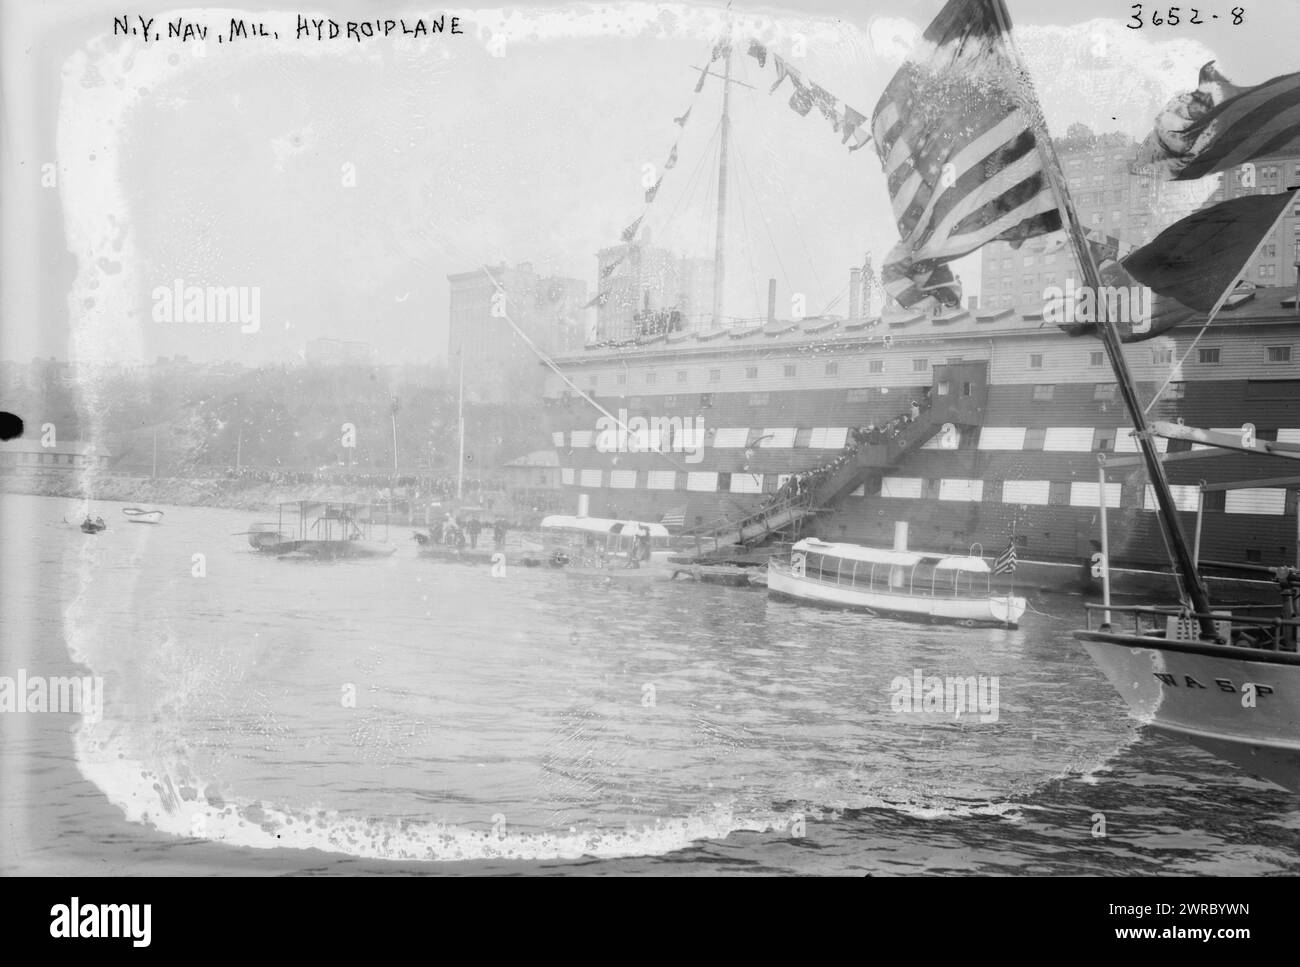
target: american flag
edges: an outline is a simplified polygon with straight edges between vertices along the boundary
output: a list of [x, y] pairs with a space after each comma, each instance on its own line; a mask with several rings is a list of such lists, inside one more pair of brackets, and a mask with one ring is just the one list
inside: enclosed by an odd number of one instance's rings
[[1201, 68], [1197, 89], [1177, 96], [1156, 118], [1155, 128], [1139, 150], [1136, 170], [1170, 180], [1191, 180], [1234, 168], [1256, 158], [1282, 153], [1300, 144], [1300, 73], [1280, 76], [1254, 87], [1237, 87], [1221, 74], [1212, 60]]
[[1002, 0], [950, 0], [925, 32], [919, 48], [894, 76], [873, 113], [872, 128], [876, 149], [883, 166], [901, 239], [887, 258], [881, 275], [886, 291], [906, 308], [931, 297], [952, 304], [951, 289], [943, 288], [953, 281], [946, 264], [998, 239], [1018, 245], [1026, 239], [1060, 230], [1062, 221], [1031, 123], [1032, 99], [1020, 94], [1021, 74], [1010, 53], [1003, 27], [1011, 24]]
[[993, 570], [994, 574], [1012, 573], [1016, 570], [1017, 566], [1016, 550], [1014, 540], [1010, 540], [1007, 547], [998, 557], [995, 562]]

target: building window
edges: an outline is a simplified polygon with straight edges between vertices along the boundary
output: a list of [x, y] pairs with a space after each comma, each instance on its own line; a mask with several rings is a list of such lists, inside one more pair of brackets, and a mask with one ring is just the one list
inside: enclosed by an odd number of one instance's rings
[[1198, 350], [1198, 359], [1201, 364], [1212, 365], [1218, 365], [1221, 361], [1221, 351], [1220, 347], [1205, 347]]
[[1157, 348], [1152, 350], [1152, 362], [1156, 365], [1166, 365], [1173, 363], [1173, 352], [1172, 348]]
[[1264, 279], [1275, 279], [1277, 276], [1277, 267], [1274, 265], [1260, 265], [1258, 271], [1259, 278]]
[[755, 366], [746, 367], [746, 379], [757, 379], [758, 373], [758, 368]]
[[705, 393], [700, 395], [700, 407], [703, 409], [712, 407], [714, 394], [710, 393]]
[[1273, 347], [1267, 347], [1267, 361], [1270, 363], [1289, 363], [1292, 357], [1291, 346], [1275, 346]]
[[647, 385], [653, 385], [656, 383], [657, 375], [655, 372], [651, 372], [647, 371], [645, 375], [645, 381]]
[[858, 403], [869, 402], [873, 399], [871, 388], [857, 388], [855, 389], [849, 389], [846, 394], [846, 403]]
[[929, 370], [929, 359], [913, 359], [912, 364], [912, 368], [914, 372], [924, 372]]
[[617, 385], [626, 385], [627, 381], [627, 373], [619, 373], [616, 377], [616, 381]]
[[717, 383], [721, 382], [721, 369], [711, 369], [709, 372], [709, 383]]
[[829, 362], [825, 364], [825, 375], [831, 376], [838, 375], [838, 362]]
[[668, 395], [663, 398], [663, 405], [667, 408], [672, 408], [677, 406], [677, 395]]
[[760, 393], [751, 393], [748, 397], [748, 404], [751, 406], [764, 406], [770, 404], [770, 394], [765, 391]]
[[791, 378], [796, 376], [796, 365], [792, 364], [784, 364], [784, 377]]
[[676, 383], [686, 383], [688, 380], [688, 372], [684, 370], [676, 372]]
[[1033, 369], [1039, 369], [1043, 368], [1043, 354], [1039, 353], [1029, 355], [1029, 367]]
[[1089, 362], [1090, 367], [1098, 368], [1105, 365], [1105, 361], [1104, 352], [1098, 351], [1094, 351], [1090, 353]]
[[1053, 384], [1038, 384], [1033, 387], [1032, 394], [1033, 401], [1052, 401], [1054, 398], [1054, 390], [1055, 388]]
[[1178, 381], [1180, 382], [1170, 382], [1166, 387], [1160, 399], [1170, 401], [1183, 400], [1186, 395], [1186, 382]]
[[1265, 258], [1275, 258], [1277, 254], [1277, 247], [1276, 243], [1268, 243], [1263, 246], [1260, 255]]
[[869, 363], [869, 372], [875, 374], [879, 374], [884, 372], [884, 360], [871, 360]]
[[1117, 396], [1117, 383], [1100, 383], [1095, 385], [1093, 398], [1095, 401], [1108, 402], [1113, 402]]

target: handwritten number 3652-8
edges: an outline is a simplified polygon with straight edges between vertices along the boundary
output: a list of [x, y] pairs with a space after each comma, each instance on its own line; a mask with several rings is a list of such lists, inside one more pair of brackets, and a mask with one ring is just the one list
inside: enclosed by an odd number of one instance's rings
[[[1155, 26], [1166, 25], [1175, 26], [1183, 22], [1180, 14], [1183, 8], [1175, 6], [1169, 8], [1163, 19], [1159, 10], [1151, 12], [1150, 23]], [[1131, 22], [1125, 25], [1130, 29], [1138, 29], [1144, 26], [1143, 15], [1143, 4], [1132, 4]], [[1243, 7], [1235, 7], [1230, 11], [1232, 18], [1232, 25], [1239, 25], [1243, 23], [1245, 11]], [[1197, 25], [1205, 23], [1201, 16], [1200, 11], [1196, 8], [1190, 8], [1191, 16], [1187, 22]], [[1216, 15], [1211, 14], [1212, 19], [1218, 19]]]

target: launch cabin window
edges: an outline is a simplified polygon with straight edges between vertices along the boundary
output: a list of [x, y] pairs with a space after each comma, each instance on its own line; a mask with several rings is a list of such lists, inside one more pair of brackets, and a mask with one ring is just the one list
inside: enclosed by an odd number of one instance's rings
[[1095, 401], [1108, 402], [1112, 402], [1116, 399], [1117, 391], [1117, 383], [1100, 383], [1095, 385], [1093, 398]]
[[1292, 357], [1291, 346], [1275, 346], [1273, 347], [1267, 347], [1267, 361], [1270, 363], [1289, 363]]
[[1185, 398], [1186, 394], [1186, 383], [1181, 381], [1169, 383], [1162, 394], [1160, 399], [1167, 400], [1181, 400]]
[[870, 388], [849, 389], [846, 394], [846, 403], [857, 403], [870, 402], [872, 398], [872, 392]]
[[750, 406], [764, 406], [770, 404], [770, 394], [765, 391], [760, 393], [751, 393], [748, 398]]
[[1198, 350], [1198, 359], [1201, 364], [1212, 365], [1218, 365], [1221, 361], [1221, 347], [1205, 347]]
[[663, 398], [663, 403], [666, 408], [674, 408], [677, 404], [677, 396], [673, 395], [668, 395]]
[[1039, 402], [1050, 401], [1054, 400], [1054, 394], [1055, 388], [1054, 384], [1040, 384], [1033, 387], [1032, 395], [1032, 399]]

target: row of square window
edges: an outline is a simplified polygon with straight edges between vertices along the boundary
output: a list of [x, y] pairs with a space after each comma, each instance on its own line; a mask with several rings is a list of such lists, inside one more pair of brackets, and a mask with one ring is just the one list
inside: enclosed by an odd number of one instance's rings
[[[915, 358], [911, 362], [913, 372], [927, 372], [930, 368], [930, 360], [923, 358]], [[868, 373], [877, 374], [885, 372], [884, 360], [869, 360], [868, 365]], [[828, 376], [839, 375], [839, 362], [832, 361], [824, 364], [824, 374]], [[722, 379], [722, 369], [709, 369], [708, 379], [709, 383], [720, 383]], [[793, 364], [783, 364], [783, 374], [785, 378], [797, 377], [797, 366]], [[745, 379], [755, 379], [759, 378], [759, 367], [750, 365], [745, 372]], [[658, 373], [651, 371], [644, 374], [645, 385], [656, 385]], [[688, 370], [678, 370], [676, 374], [676, 383], [687, 383], [689, 378]], [[628, 378], [626, 373], [617, 373], [615, 379], [616, 385], [626, 385]], [[599, 382], [598, 374], [591, 374], [588, 379], [588, 386], [596, 386]]]
[[[1292, 345], [1264, 347], [1265, 352], [1264, 361], [1273, 364], [1289, 364], [1293, 358]], [[1217, 365], [1222, 362], [1221, 347], [1200, 347], [1197, 351], [1199, 364]], [[1152, 364], [1157, 365], [1173, 364], [1174, 352], [1172, 348], [1161, 347], [1152, 349]], [[1104, 367], [1107, 363], [1104, 351], [1092, 351], [1089, 356], [1089, 366], [1093, 368]], [[1028, 355], [1028, 365], [1030, 369], [1044, 369], [1045, 354], [1036, 353]]]
[[[989, 487], [983, 479], [881, 477], [869, 486], [858, 487], [851, 496], [897, 499], [924, 499], [965, 503], [993, 502], [1026, 506], [1048, 506], [1099, 507], [1102, 498], [1101, 483], [1033, 480], [993, 482]], [[690, 492], [756, 494], [776, 492], [790, 479], [791, 474], [758, 474], [745, 472], [616, 470], [606, 473], [600, 469], [561, 470], [562, 484], [594, 488], [643, 489], [666, 491], [684, 489]], [[1209, 491], [1204, 494], [1204, 510], [1243, 514], [1278, 516], [1295, 513], [1296, 493], [1279, 488], [1258, 488], [1233, 491]], [[1170, 488], [1177, 509], [1194, 513], [1202, 496], [1197, 486], [1175, 485]], [[1120, 483], [1105, 484], [1105, 500], [1108, 508], [1123, 507], [1124, 486]], [[1145, 484], [1141, 509], [1154, 512], [1157, 508], [1153, 488]]]
[[[1277, 364], [1290, 363], [1293, 358], [1292, 345], [1265, 347], [1265, 362]], [[1217, 347], [1203, 347], [1198, 350], [1198, 363], [1209, 365], [1221, 363], [1221, 349]], [[1156, 365], [1173, 364], [1175, 352], [1170, 348], [1157, 348], [1152, 350], [1152, 363]], [[1030, 369], [1043, 369], [1045, 364], [1045, 353], [1037, 353], [1028, 355], [1028, 365]], [[925, 358], [914, 358], [911, 362], [912, 372], [921, 373], [930, 370], [930, 360]], [[1094, 368], [1106, 366], [1105, 352], [1095, 351], [1090, 353], [1089, 366]], [[880, 374], [885, 372], [884, 360], [869, 360], [868, 373]], [[824, 374], [830, 376], [839, 375], [839, 362], [832, 361], [824, 364]], [[794, 378], [797, 374], [797, 365], [786, 363], [783, 367], [783, 377]], [[722, 369], [710, 369], [708, 378], [711, 383], [722, 382]], [[745, 379], [758, 379], [760, 369], [755, 366], [746, 367]], [[645, 385], [655, 385], [657, 381], [657, 372], [645, 372]], [[676, 383], [688, 382], [688, 371], [679, 369], [676, 373]], [[620, 373], [616, 375], [616, 385], [627, 385], [627, 373]], [[588, 382], [589, 386], [597, 386], [599, 382], [598, 374], [590, 374]]]

